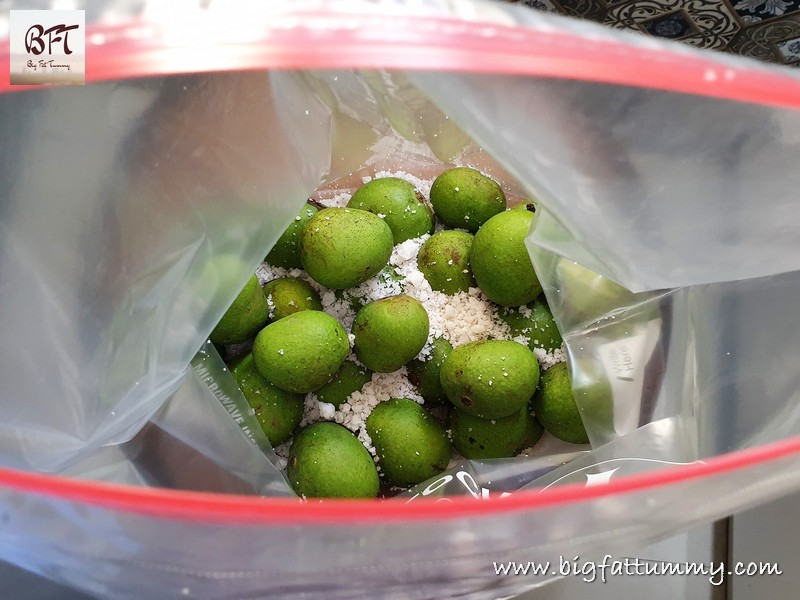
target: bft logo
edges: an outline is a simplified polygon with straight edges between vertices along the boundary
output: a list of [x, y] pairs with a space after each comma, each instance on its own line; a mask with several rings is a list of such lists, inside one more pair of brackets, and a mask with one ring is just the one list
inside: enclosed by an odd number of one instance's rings
[[63, 84], [83, 84], [85, 80], [85, 22], [84, 11], [43, 10], [32, 11], [22, 10], [11, 10], [10, 15], [10, 42], [11, 46], [10, 81], [12, 85]]
[[[46, 29], [41, 24], [36, 24], [30, 27], [26, 33], [25, 40], [25, 47], [27, 52], [38, 56], [47, 50], [47, 55], [53, 55], [53, 44], [60, 44], [63, 54], [70, 55], [73, 53], [69, 46], [69, 32], [80, 28], [79, 24], [69, 25], [61, 23]], [[46, 45], [44, 36], [46, 36]]]

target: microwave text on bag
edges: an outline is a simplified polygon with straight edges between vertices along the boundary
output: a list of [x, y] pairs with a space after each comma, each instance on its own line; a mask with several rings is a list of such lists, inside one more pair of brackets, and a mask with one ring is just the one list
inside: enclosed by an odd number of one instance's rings
[[243, 414], [240, 409], [232, 398], [223, 392], [206, 367], [196, 363], [193, 368], [202, 381], [206, 384], [209, 390], [220, 402], [232, 418], [253, 443], [257, 445], [257, 442], [253, 433], [247, 424]]

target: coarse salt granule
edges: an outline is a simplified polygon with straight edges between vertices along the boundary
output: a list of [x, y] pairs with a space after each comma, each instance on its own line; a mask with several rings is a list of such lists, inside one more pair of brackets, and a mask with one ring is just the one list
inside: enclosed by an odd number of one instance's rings
[[268, 316], [269, 320], [273, 320], [274, 316], [275, 306], [273, 300], [271, 292], [269, 295], [268, 293], [266, 297], [268, 308]]
[[513, 337], [512, 336], [511, 340], [521, 344], [527, 346], [529, 342], [530, 341], [528, 337], [524, 335], [518, 335]]
[[335, 414], [336, 408], [333, 404], [319, 401], [318, 404], [319, 415], [322, 420], [332, 420]]
[[255, 273], [259, 281], [262, 286], [268, 282], [276, 279], [289, 277], [300, 279], [309, 283], [318, 293], [326, 289], [310, 277], [304, 270], [295, 268], [289, 269], [273, 266], [266, 262], [262, 262], [256, 269]]
[[351, 195], [349, 192], [340, 192], [329, 198], [320, 198], [319, 203], [328, 208], [332, 207], [336, 207], [345, 208], [351, 197]]
[[542, 348], [537, 348], [533, 350], [533, 352], [537, 359], [542, 370], [546, 370], [558, 363], [565, 362], [566, 358], [564, 351], [560, 348], [552, 351], [548, 351]]
[[[379, 457], [372, 441], [365, 427], [362, 427], [355, 432], [357, 437], [362, 444], [368, 451], [373, 458], [373, 459], [377, 464], [379, 461]], [[378, 471], [380, 471], [380, 467], [378, 467]]]
[[389, 262], [396, 267], [409, 269], [407, 267], [408, 263], [412, 263], [415, 267], [418, 253], [421, 247], [430, 237], [427, 233], [419, 237], [407, 240], [393, 247]]
[[333, 290], [326, 290], [321, 295], [321, 303], [324, 311], [341, 322], [347, 330], [352, 323], [355, 316], [355, 312], [349, 302], [343, 297], [339, 298]]
[[320, 403], [313, 392], [306, 395], [304, 402], [304, 409], [303, 416], [300, 423], [300, 427], [303, 427], [321, 420], [320, 407]]

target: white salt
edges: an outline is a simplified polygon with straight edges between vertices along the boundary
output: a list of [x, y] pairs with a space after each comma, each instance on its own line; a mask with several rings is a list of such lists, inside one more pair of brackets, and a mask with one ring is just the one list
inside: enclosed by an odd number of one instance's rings
[[533, 352], [537, 359], [542, 370], [546, 370], [558, 363], [565, 362], [566, 358], [564, 351], [561, 348], [550, 351], [541, 348], [537, 348], [533, 350]]

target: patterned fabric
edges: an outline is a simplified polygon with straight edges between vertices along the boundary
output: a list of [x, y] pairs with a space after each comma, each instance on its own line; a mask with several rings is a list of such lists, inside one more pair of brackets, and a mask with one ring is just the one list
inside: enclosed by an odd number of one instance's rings
[[766, 61], [794, 66], [800, 65], [800, 0], [503, 0], [507, 2], [522, 4], [535, 9], [593, 20], [615, 28], [632, 30], [658, 37], [676, 40], [698, 47], [721, 50]]

